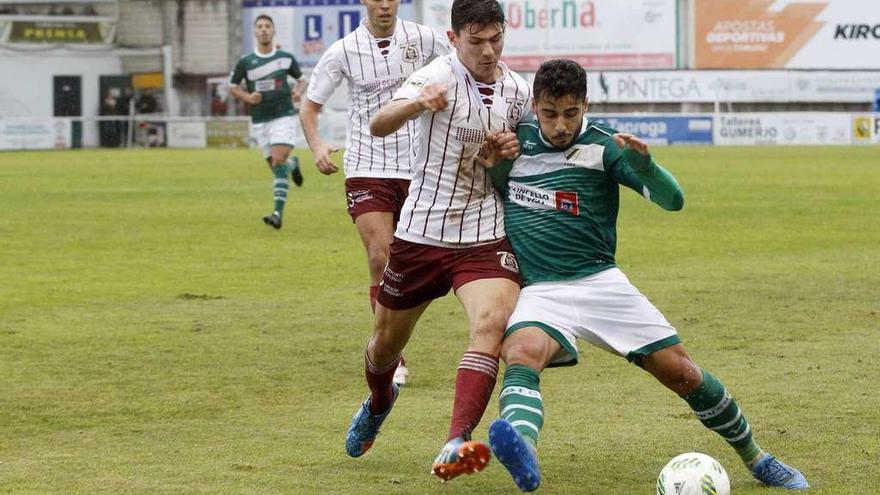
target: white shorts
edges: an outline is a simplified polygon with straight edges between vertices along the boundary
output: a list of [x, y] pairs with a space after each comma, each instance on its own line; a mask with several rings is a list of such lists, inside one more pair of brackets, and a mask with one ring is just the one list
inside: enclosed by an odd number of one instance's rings
[[542, 282], [527, 286], [521, 292], [514, 311], [509, 320], [505, 337], [522, 328], [538, 326], [561, 345], [562, 349], [553, 359], [549, 366], [577, 365], [578, 355], [575, 340], [580, 338], [608, 351], [634, 361], [655, 351], [680, 343], [676, 330], [667, 321], [657, 308], [629, 282], [628, 278], [617, 268], [611, 268], [584, 278], [568, 281]]
[[274, 145], [285, 145], [293, 148], [299, 129], [299, 121], [297, 117], [293, 116], [286, 116], [262, 123], [256, 123], [252, 124], [252, 133], [263, 153], [266, 158], [271, 157], [271, 147]]

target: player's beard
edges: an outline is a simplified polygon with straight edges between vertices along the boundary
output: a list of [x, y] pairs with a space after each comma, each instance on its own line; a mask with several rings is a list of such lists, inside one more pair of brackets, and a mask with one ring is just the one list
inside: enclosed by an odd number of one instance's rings
[[257, 39], [258, 43], [261, 48], [266, 49], [266, 48], [271, 49], [273, 40], [272, 36], [268, 36], [264, 38], [263, 36], [258, 36]]
[[565, 134], [560, 134], [550, 139], [551, 143], [557, 148], [566, 148], [572, 143], [573, 139], [573, 135], [567, 133], [563, 133]]

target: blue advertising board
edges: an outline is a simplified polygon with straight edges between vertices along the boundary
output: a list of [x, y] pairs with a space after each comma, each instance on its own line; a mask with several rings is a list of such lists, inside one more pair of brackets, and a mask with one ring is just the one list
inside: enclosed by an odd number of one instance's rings
[[[243, 0], [242, 5], [242, 54], [248, 53], [254, 50], [253, 21], [258, 15], [265, 14], [273, 18], [276, 30], [275, 41], [281, 48], [294, 54], [301, 67], [309, 68], [314, 66], [324, 52], [334, 42], [355, 30], [366, 17], [366, 9], [359, 0]], [[397, 15], [403, 19], [415, 19], [414, 0], [401, 0]]]
[[638, 136], [650, 144], [670, 145], [681, 144], [713, 144], [713, 120], [711, 116], [677, 116], [603, 115], [590, 115], [591, 119], [602, 121], [611, 127], [623, 133], [628, 133]]

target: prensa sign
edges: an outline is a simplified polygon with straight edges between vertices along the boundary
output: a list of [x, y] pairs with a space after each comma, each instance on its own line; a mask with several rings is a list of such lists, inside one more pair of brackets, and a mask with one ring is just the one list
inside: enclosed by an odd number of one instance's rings
[[40, 43], [63, 44], [104, 44], [110, 42], [110, 28], [102, 26], [100, 22], [48, 21], [12, 21], [8, 29], [8, 36], [7, 41], [13, 43]]

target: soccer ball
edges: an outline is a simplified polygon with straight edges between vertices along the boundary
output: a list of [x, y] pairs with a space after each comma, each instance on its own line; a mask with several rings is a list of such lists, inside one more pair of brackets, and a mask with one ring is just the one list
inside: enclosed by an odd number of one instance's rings
[[693, 452], [681, 454], [669, 461], [660, 473], [657, 482], [656, 495], [730, 495], [730, 484], [728, 476], [724, 468], [714, 458], [700, 453]]

